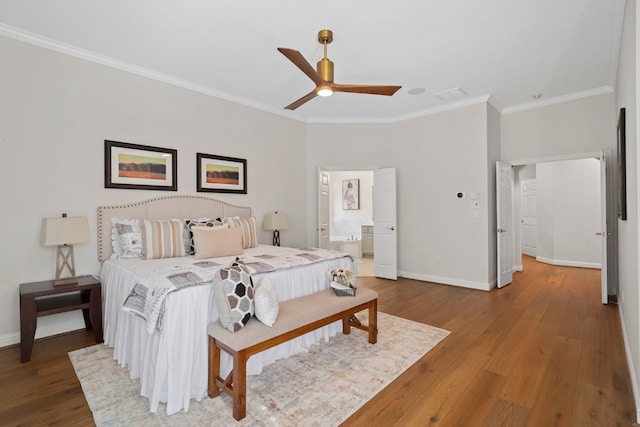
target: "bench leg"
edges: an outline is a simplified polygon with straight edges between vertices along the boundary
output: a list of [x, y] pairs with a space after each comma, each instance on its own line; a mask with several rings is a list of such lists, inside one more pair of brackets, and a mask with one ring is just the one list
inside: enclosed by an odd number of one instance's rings
[[208, 383], [208, 396], [213, 399], [219, 395], [219, 388], [216, 384], [216, 380], [220, 374], [220, 348], [216, 346], [215, 339], [209, 335], [209, 344], [208, 361], [209, 367], [208, 374], [209, 372]]
[[238, 421], [246, 417], [246, 363], [248, 358], [246, 351], [242, 351], [233, 354], [233, 389], [232, 393], [233, 401], [233, 417]]
[[347, 317], [342, 318], [342, 330], [343, 334], [350, 334], [351, 328], [351, 324], [350, 320], [351, 316], [347, 316]]
[[377, 298], [371, 301], [369, 308], [369, 316], [368, 325], [369, 339], [369, 343], [374, 344], [377, 342], [377, 331], [378, 333], [377, 324]]

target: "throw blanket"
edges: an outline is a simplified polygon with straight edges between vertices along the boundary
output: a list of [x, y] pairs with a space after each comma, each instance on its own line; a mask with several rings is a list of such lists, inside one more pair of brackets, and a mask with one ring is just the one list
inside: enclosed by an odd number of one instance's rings
[[186, 287], [206, 284], [210, 283], [216, 272], [224, 265], [211, 261], [202, 261], [190, 265], [174, 267], [164, 270], [148, 273], [136, 284], [123, 305], [122, 309], [133, 313], [144, 318], [147, 325], [147, 333], [151, 334], [156, 330], [161, 331], [164, 308], [164, 300], [169, 293]]
[[[211, 260], [205, 260], [184, 266], [178, 266], [148, 273], [136, 284], [123, 305], [122, 309], [135, 314], [145, 319], [147, 326], [147, 333], [151, 334], [162, 329], [162, 323], [165, 297], [170, 293], [188, 287], [213, 283], [216, 272], [225, 266]], [[282, 269], [286, 269], [326, 260], [342, 258], [350, 255], [344, 253], [319, 249], [291, 249], [280, 255], [265, 254], [253, 256], [241, 256], [236, 259], [237, 263], [245, 266], [250, 274], [262, 273]]]
[[291, 249], [289, 253], [280, 255], [265, 254], [253, 256], [241, 256], [236, 259], [237, 263], [246, 266], [250, 274], [262, 273], [282, 269], [286, 269], [302, 265], [311, 264], [320, 261], [341, 258], [348, 256], [345, 253], [320, 249]]

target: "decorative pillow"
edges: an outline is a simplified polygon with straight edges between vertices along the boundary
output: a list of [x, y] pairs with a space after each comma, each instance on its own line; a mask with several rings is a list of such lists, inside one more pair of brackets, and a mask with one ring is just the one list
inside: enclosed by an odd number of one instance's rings
[[201, 226], [216, 227], [223, 226], [228, 227], [228, 224], [224, 224], [221, 218], [212, 219], [210, 218], [201, 218], [197, 219], [185, 219], [185, 231], [184, 235], [185, 241], [185, 250], [188, 255], [193, 255], [195, 251], [193, 240], [193, 235], [191, 231], [191, 226]]
[[242, 234], [240, 229], [234, 228], [229, 228], [226, 223], [223, 227], [192, 227], [193, 239], [195, 247], [194, 259], [200, 259], [211, 258], [243, 254], [242, 239]]
[[225, 217], [223, 221], [228, 224], [230, 228], [239, 228], [242, 230], [243, 244], [244, 249], [250, 248], [257, 247], [259, 243], [258, 242], [255, 217], [237, 217]]
[[279, 313], [279, 304], [277, 290], [275, 285], [269, 277], [265, 277], [255, 288], [254, 297], [255, 315], [261, 322], [270, 327], [272, 326], [276, 320]]
[[235, 264], [233, 266], [220, 269], [216, 274], [213, 280], [213, 285], [212, 294], [218, 311], [219, 319], [222, 325], [232, 333], [243, 328], [254, 314], [254, 302], [253, 287], [250, 276], [245, 267]]
[[112, 243], [113, 253], [112, 258], [139, 258], [143, 256], [142, 233], [139, 220], [121, 220], [117, 218], [112, 218]]
[[143, 245], [144, 255], [146, 259], [151, 259], [177, 257], [181, 257], [186, 255], [183, 241], [184, 227], [183, 221], [176, 219], [165, 221], [155, 221], [143, 220], [142, 226], [143, 236]]

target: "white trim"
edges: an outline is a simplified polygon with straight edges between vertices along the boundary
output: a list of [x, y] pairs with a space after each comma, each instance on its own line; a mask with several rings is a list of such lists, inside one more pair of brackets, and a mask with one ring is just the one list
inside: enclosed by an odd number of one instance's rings
[[444, 112], [482, 103], [487, 103], [491, 99], [491, 95], [485, 95], [477, 97], [471, 98], [465, 100], [444, 105], [389, 118], [356, 118], [334, 117], [313, 119], [313, 118], [307, 120], [307, 123], [345, 123], [354, 124], [377, 123], [394, 123], [422, 117], [441, 112]]
[[513, 267], [513, 271], [522, 272], [524, 270], [523, 265], [516, 265]]
[[640, 391], [637, 379], [636, 370], [633, 364], [633, 359], [627, 336], [628, 336], [625, 326], [622, 304], [618, 304], [618, 309], [623, 341], [624, 345], [628, 368], [632, 387], [632, 391], [636, 409], [636, 423], [640, 423]]
[[[513, 166], [523, 166], [532, 164], [553, 162], [556, 161], [562, 161], [584, 159], [588, 158], [601, 159], [603, 153], [604, 152], [600, 151], [595, 152], [575, 153], [571, 154], [559, 155], [536, 158], [518, 160], [508, 161], [504, 161]], [[603, 150], [605, 152], [605, 156], [608, 150]]]
[[5, 36], [75, 57], [169, 84], [196, 92], [233, 102], [242, 105], [306, 123], [348, 123], [353, 124], [376, 123], [394, 123], [480, 103], [487, 103], [493, 106], [498, 112], [505, 114], [537, 108], [543, 106], [555, 104], [602, 94], [615, 92], [610, 86], [606, 86], [534, 102], [503, 108], [491, 94], [487, 94], [440, 106], [389, 118], [353, 118], [335, 117], [312, 119], [305, 119], [294, 111], [274, 108], [242, 98], [199, 84], [103, 55], [14, 27], [0, 23], [0, 34]]
[[584, 262], [578, 261], [556, 260], [538, 256], [535, 261], [542, 262], [548, 264], [560, 266], [578, 267], [583, 268], [601, 269], [601, 263]]
[[486, 283], [463, 280], [459, 279], [414, 273], [403, 271], [398, 271], [398, 276], [401, 277], [423, 281], [436, 283], [461, 287], [480, 290], [488, 291], [496, 286], [495, 280], [490, 283]]
[[[51, 336], [73, 331], [85, 329], [85, 325], [82, 317], [80, 315], [79, 318], [75, 320], [71, 320], [63, 323], [58, 323], [47, 326], [37, 327], [35, 337], [37, 339]], [[21, 342], [20, 331], [17, 332], [0, 335], [0, 348], [18, 344]]]
[[209, 87], [182, 79], [123, 61], [71, 45], [0, 23], [0, 35], [15, 39], [71, 56], [123, 71], [172, 85], [246, 106], [304, 122], [304, 119], [291, 110], [275, 109], [255, 102], [213, 89]]
[[603, 86], [601, 87], [582, 91], [547, 99], [527, 103], [504, 108], [502, 111], [503, 114], [507, 114], [524, 111], [537, 108], [566, 102], [609, 93], [613, 93], [614, 89], [610, 86]]

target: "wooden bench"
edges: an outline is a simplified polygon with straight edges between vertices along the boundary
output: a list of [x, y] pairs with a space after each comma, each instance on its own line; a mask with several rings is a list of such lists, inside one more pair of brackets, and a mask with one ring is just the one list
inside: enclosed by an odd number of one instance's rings
[[[337, 297], [330, 289], [280, 303], [278, 318], [272, 327], [268, 327], [253, 317], [244, 328], [234, 333], [228, 331], [218, 322], [211, 323], [208, 327], [209, 341], [209, 363], [208, 395], [212, 398], [217, 397], [221, 389], [233, 398], [233, 417], [239, 421], [246, 416], [246, 362], [253, 355], [342, 319], [343, 334], [349, 334], [351, 326], [367, 331], [369, 344], [377, 343], [377, 292], [360, 286], [354, 296]], [[233, 360], [233, 369], [226, 379], [220, 378], [220, 349], [232, 355]], [[361, 324], [355, 316], [356, 312], [368, 309], [368, 325]]]

